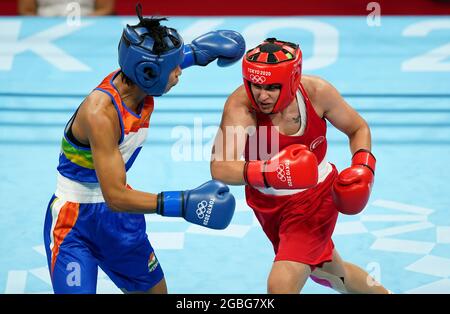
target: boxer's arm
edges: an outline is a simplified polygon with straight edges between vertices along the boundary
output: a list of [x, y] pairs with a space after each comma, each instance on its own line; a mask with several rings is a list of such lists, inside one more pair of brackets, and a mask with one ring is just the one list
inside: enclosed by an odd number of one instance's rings
[[244, 175], [243, 177], [245, 161], [241, 160], [245, 147], [248, 131], [256, 125], [255, 117], [250, 113], [246, 103], [248, 100], [243, 85], [230, 95], [225, 104], [220, 127], [216, 136], [212, 152], [210, 167], [212, 177], [215, 179], [231, 185], [245, 185]]
[[324, 113], [324, 117], [339, 130], [347, 135], [349, 139], [351, 152], [353, 154], [360, 149], [371, 150], [371, 137], [370, 130], [366, 121], [350, 106], [333, 86], [325, 80], [317, 78], [315, 81], [316, 86], [315, 97], [314, 97], [316, 105], [320, 106]]
[[86, 133], [91, 149], [96, 172], [105, 201], [112, 210], [134, 213], [154, 213], [157, 206], [157, 195], [135, 190], [131, 190], [126, 187], [126, 174], [125, 165], [121, 154], [118, 148], [118, 144], [120, 137], [119, 121], [115, 110], [108, 106], [100, 104], [94, 104], [84, 103], [77, 116], [77, 119], [80, 126]]
[[[226, 185], [218, 181], [211, 180], [192, 190], [178, 191], [163, 191], [157, 195], [126, 188], [126, 176], [125, 165], [118, 147], [120, 136], [118, 128], [119, 123], [116, 111], [100, 105], [92, 105], [88, 111], [80, 110], [80, 125], [86, 132], [91, 149], [96, 172], [105, 201], [112, 210], [131, 213], [156, 213], [160, 215], [172, 217], [182, 217], [189, 222], [213, 229], [225, 229], [231, 221], [235, 208], [235, 199]], [[199, 215], [199, 206], [203, 206], [202, 208], [205, 212]]]
[[349, 137], [350, 147], [353, 156], [351, 166], [340, 172], [332, 187], [332, 194], [334, 202], [341, 213], [352, 215], [360, 213], [365, 207], [369, 199], [374, 181], [375, 167], [376, 159], [370, 151], [371, 147], [371, 139], [370, 130], [365, 120], [353, 109], [349, 106], [335, 88], [330, 84], [322, 80], [319, 83], [315, 97], [318, 101], [315, 102], [324, 110], [324, 116], [337, 128], [343, 132]]

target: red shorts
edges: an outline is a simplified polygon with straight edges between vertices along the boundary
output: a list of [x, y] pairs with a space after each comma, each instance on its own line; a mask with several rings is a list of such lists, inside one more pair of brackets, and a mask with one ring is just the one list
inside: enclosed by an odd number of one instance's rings
[[299, 262], [313, 266], [320, 266], [325, 262], [331, 261], [334, 245], [331, 238], [337, 221], [338, 211], [332, 199], [331, 190], [332, 185], [338, 173], [334, 165], [332, 165], [333, 169], [326, 179], [315, 187], [293, 195], [281, 196], [267, 195], [247, 185], [246, 190], [246, 196], [247, 204], [252, 208], [264, 231], [273, 245], [276, 256], [274, 261], [285, 260]]

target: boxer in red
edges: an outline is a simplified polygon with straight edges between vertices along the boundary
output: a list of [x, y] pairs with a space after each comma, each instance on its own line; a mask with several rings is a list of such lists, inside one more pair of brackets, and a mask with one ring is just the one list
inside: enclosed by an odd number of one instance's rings
[[[332, 85], [319, 77], [301, 75], [302, 55], [299, 45], [270, 38], [255, 48], [248, 51], [243, 59], [243, 70], [244, 84], [235, 90], [226, 101], [220, 127], [213, 150], [211, 165], [212, 177], [232, 185], [245, 185], [246, 199], [273, 245], [276, 256], [268, 280], [267, 289], [269, 293], [299, 293], [309, 276], [318, 283], [332, 288], [341, 293], [389, 293], [386, 289], [373, 279], [362, 268], [342, 260], [334, 246], [332, 236], [339, 212], [346, 214], [356, 214], [363, 210], [368, 201], [374, 180], [375, 158], [371, 152], [371, 139], [370, 130], [364, 119], [346, 102]], [[349, 137], [350, 149], [353, 155], [350, 167], [339, 173], [334, 165], [327, 161], [326, 119]]]

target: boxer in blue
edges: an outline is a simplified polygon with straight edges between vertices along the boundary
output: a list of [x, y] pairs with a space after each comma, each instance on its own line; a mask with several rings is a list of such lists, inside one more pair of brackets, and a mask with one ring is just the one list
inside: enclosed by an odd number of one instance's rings
[[118, 47], [120, 69], [109, 74], [85, 99], [68, 122], [64, 132], [59, 160], [56, 190], [48, 205], [44, 228], [44, 237], [49, 269], [53, 287], [55, 293], [95, 293], [99, 266], [124, 293], [167, 293], [164, 274], [146, 234], [144, 215], [152, 213], [173, 217], [183, 217], [189, 222], [213, 229], [225, 229], [230, 222], [234, 212], [235, 200], [228, 187], [219, 181], [211, 180], [196, 188], [185, 191], [166, 191], [156, 194], [134, 190], [127, 185], [126, 175], [138, 154], [146, 138], [150, 117], [154, 107], [154, 96], [160, 96], [168, 92], [177, 82], [183, 68], [195, 65], [204, 66], [217, 59], [219, 66], [231, 65], [242, 57], [245, 50], [245, 42], [239, 33], [228, 30], [213, 31], [199, 37], [189, 44], [184, 44], [182, 38], [175, 29], [160, 25], [163, 19], [143, 18], [140, 5], [136, 8], [140, 23], [134, 26], [126, 25]]

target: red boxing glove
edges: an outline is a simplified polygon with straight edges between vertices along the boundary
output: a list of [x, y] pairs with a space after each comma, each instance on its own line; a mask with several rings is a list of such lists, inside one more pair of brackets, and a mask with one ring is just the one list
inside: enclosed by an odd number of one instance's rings
[[256, 187], [272, 187], [276, 189], [303, 189], [312, 187], [316, 185], [318, 180], [318, 162], [316, 157], [305, 145], [297, 144], [292, 144], [267, 161], [247, 161], [244, 168], [244, 179], [247, 184]]
[[374, 181], [374, 175], [376, 160], [369, 150], [361, 149], [352, 156], [352, 165], [340, 173], [333, 185], [332, 194], [334, 201], [339, 211], [344, 214], [353, 215], [360, 213], [364, 208], [368, 201]]

